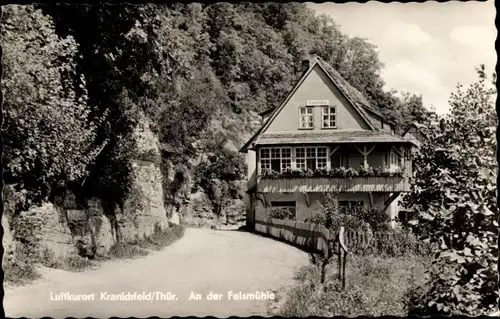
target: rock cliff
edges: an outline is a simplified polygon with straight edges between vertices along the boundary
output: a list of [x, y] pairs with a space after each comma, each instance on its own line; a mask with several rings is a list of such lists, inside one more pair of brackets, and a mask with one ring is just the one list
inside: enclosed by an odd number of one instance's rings
[[42, 262], [47, 254], [52, 256], [57, 260], [63, 260], [73, 254], [92, 258], [98, 256], [106, 256], [113, 245], [119, 241], [128, 242], [145, 238], [153, 234], [155, 230], [167, 228], [169, 224], [165, 211], [162, 184], [163, 180], [159, 165], [160, 161], [159, 143], [157, 138], [150, 128], [147, 122], [143, 121], [135, 130], [135, 139], [137, 143], [137, 158], [132, 159], [133, 171], [131, 191], [123, 204], [123, 210], [105, 211], [99, 199], [94, 198], [88, 199], [84, 206], [78, 205], [73, 194], [69, 191], [57, 204], [46, 202], [40, 206], [36, 206], [15, 216], [2, 215], [2, 222], [5, 234], [3, 241], [5, 250], [15, 253], [15, 247], [20, 246], [33, 262]]

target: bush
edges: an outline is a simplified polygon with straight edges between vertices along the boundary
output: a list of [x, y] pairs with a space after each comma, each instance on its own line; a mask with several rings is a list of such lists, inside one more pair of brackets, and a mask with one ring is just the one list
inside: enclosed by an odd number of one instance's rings
[[138, 245], [142, 248], [159, 250], [173, 243], [179, 239], [183, 237], [185, 231], [184, 227], [175, 224], [171, 224], [169, 228], [163, 229], [163, 230], [158, 227], [155, 227], [155, 231], [151, 236], [147, 237], [142, 241]]
[[376, 256], [380, 255], [390, 257], [415, 256], [428, 256], [432, 254], [432, 249], [431, 244], [418, 239], [411, 234], [404, 231], [390, 230], [391, 231], [375, 233], [371, 236], [370, 242], [367, 244], [355, 245], [351, 245], [349, 248], [353, 253], [365, 256], [375, 255]]
[[66, 257], [62, 263], [61, 267], [57, 267], [65, 270], [72, 271], [82, 271], [94, 266], [94, 263], [90, 260], [89, 259], [75, 254], [72, 254], [67, 257]]
[[121, 258], [129, 258], [142, 257], [148, 255], [148, 250], [159, 250], [171, 244], [181, 238], [184, 234], [184, 227], [173, 224], [167, 228], [163, 229], [156, 225], [153, 233], [143, 239], [136, 239], [135, 241], [126, 243], [117, 243], [110, 248], [110, 257]]
[[40, 275], [36, 269], [33, 264], [19, 258], [11, 260], [9, 259], [4, 261], [3, 267], [4, 275], [4, 279], [6, 283], [12, 283], [17, 285], [26, 283], [34, 280], [40, 278]]
[[269, 213], [268, 215], [268, 219], [272, 219], [291, 220], [295, 220], [296, 216], [296, 214], [295, 209], [294, 209], [287, 207], [273, 207]]
[[54, 186], [61, 187], [75, 182], [80, 183], [88, 171], [87, 167], [94, 159], [100, 146], [96, 139], [97, 129], [102, 123], [102, 118], [94, 115], [94, 109], [87, 105], [87, 94], [84, 76], [76, 77], [76, 62], [78, 58], [78, 46], [73, 37], [59, 38], [51, 18], [32, 5], [21, 6], [11, 5], [3, 7], [3, 22], [1, 28], [1, 44], [4, 49], [3, 59], [4, 73], [4, 99], [3, 104], [5, 120], [2, 132], [5, 137], [3, 169], [7, 183], [14, 183], [28, 191], [23, 210], [35, 203], [41, 202], [49, 196]]
[[129, 258], [142, 257], [148, 255], [148, 251], [132, 243], [116, 243], [110, 248], [109, 255], [115, 258], [125, 259]]
[[290, 290], [285, 301], [277, 315], [305, 317], [310, 316], [358, 316], [362, 315], [375, 316], [389, 315], [400, 316], [405, 316], [407, 312], [408, 297], [413, 289], [424, 282], [424, 272], [430, 262], [427, 258], [416, 257], [408, 258], [385, 258], [349, 256], [347, 267], [346, 289], [342, 290], [341, 285], [337, 278], [336, 264], [330, 265], [326, 282], [321, 285], [320, 278], [320, 267], [311, 265], [302, 268], [297, 272], [295, 278], [300, 282]]
[[340, 178], [367, 177], [381, 177], [396, 176], [400, 177], [404, 176], [404, 170], [400, 170], [390, 171], [386, 168], [374, 168], [370, 167], [366, 168], [362, 167], [357, 170], [351, 167], [347, 168], [342, 167], [338, 168], [334, 168], [329, 170], [323, 168], [314, 170], [308, 169], [292, 169], [290, 168], [283, 171], [276, 171], [269, 169], [263, 169], [260, 175], [263, 178], [274, 179], [300, 177], [321, 177]]

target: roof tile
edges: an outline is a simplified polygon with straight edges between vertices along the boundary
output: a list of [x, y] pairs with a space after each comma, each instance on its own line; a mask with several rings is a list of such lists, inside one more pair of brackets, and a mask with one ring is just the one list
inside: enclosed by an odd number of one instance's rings
[[382, 143], [384, 142], [393, 143], [397, 142], [406, 143], [412, 142], [395, 135], [391, 135], [382, 131], [364, 130], [348, 130], [344, 131], [312, 132], [309, 131], [297, 132], [263, 133], [256, 141], [256, 145], [285, 144], [302, 144], [325, 143]]

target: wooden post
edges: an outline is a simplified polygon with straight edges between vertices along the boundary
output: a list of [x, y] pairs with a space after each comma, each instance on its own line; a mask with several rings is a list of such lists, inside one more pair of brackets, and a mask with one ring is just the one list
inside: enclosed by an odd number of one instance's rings
[[344, 251], [343, 262], [342, 271], [343, 275], [342, 280], [342, 289], [345, 289], [346, 283], [346, 272], [345, 272], [347, 256], [347, 251]]
[[363, 155], [364, 161], [364, 168], [368, 168], [367, 157], [370, 153], [374, 150], [375, 146], [371, 146], [373, 147], [369, 150], [368, 151], [366, 145], [364, 145], [363, 148], [363, 150], [360, 149], [356, 146], [354, 146], [358, 151], [359, 152]]
[[330, 153], [329, 151], [329, 156], [327, 158], [327, 170], [330, 170], [332, 168], [331, 165], [331, 158], [334, 153], [339, 149], [339, 146], [334, 147], [336, 148], [331, 149]]
[[305, 192], [303, 193], [305, 198], [307, 207], [310, 207], [310, 203], [308, 194], [309, 193]]
[[338, 252], [337, 250], [338, 256], [338, 278], [340, 282], [341, 280], [341, 266], [342, 250], [341, 245], [339, 239], [338, 242]]
[[340, 227], [339, 236], [339, 255], [342, 254], [342, 250], [343, 252], [343, 261], [341, 266], [339, 262], [339, 274], [340, 272], [340, 265], [342, 268], [342, 289], [346, 288], [345, 287], [345, 278], [346, 274], [345, 273], [346, 259], [348, 251], [348, 250], [345, 244], [344, 237], [345, 231], [344, 226]]

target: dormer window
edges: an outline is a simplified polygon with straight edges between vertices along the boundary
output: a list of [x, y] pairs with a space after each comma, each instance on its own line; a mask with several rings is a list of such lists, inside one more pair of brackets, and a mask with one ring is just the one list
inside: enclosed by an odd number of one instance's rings
[[313, 107], [301, 107], [299, 110], [299, 128], [302, 129], [310, 129], [314, 128]]
[[336, 108], [333, 106], [324, 106], [326, 107], [322, 107], [322, 128], [328, 128], [326, 129], [332, 128], [336, 128]]

